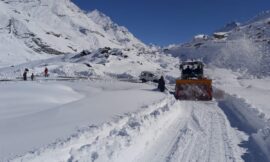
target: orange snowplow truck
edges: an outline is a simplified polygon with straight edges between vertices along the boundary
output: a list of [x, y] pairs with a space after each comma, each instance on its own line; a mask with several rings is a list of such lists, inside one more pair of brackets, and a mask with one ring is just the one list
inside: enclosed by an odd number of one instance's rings
[[180, 78], [176, 80], [175, 93], [175, 97], [180, 100], [196, 100], [207, 101], [212, 100], [212, 80], [208, 79], [204, 76], [204, 64], [200, 61], [187, 61], [189, 62], [184, 62], [180, 65], [180, 69], [182, 72], [181, 78]]

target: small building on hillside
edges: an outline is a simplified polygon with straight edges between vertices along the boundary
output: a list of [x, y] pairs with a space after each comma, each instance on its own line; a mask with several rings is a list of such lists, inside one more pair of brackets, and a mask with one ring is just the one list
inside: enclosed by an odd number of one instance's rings
[[228, 34], [225, 32], [217, 32], [213, 34], [213, 37], [217, 39], [223, 39], [228, 37]]
[[208, 40], [209, 38], [209, 36], [204, 34], [200, 34], [195, 36], [194, 35], [194, 40]]

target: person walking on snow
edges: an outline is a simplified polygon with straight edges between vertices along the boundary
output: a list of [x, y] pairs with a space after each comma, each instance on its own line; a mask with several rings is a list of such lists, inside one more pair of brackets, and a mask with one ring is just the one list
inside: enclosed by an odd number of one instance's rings
[[26, 81], [27, 79], [27, 75], [28, 69], [25, 69], [23, 75], [23, 80]]
[[165, 90], [165, 83], [164, 78], [162, 75], [158, 82], [158, 89], [161, 91], [159, 92], [164, 92]]
[[48, 72], [48, 68], [46, 66], [44, 72], [45, 77], [48, 77], [49, 76]]
[[32, 73], [31, 78], [32, 82], [34, 79], [34, 74]]

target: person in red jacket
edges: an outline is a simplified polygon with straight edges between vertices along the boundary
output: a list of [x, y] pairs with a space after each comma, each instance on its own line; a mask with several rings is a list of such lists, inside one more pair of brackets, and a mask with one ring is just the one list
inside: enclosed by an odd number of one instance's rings
[[48, 68], [46, 66], [44, 72], [45, 77], [48, 77], [49, 76], [48, 72]]

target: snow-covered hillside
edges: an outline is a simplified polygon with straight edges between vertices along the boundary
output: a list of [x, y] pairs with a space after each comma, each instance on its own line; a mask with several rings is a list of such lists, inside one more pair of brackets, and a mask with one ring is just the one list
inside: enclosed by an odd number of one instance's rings
[[127, 29], [112, 22], [110, 18], [96, 10], [90, 13], [86, 13], [80, 9], [69, 0], [2, 0], [0, 3], [0, 16], [1, 20], [0, 25], [0, 47], [1, 51], [0, 60], [0, 66], [8, 66], [33, 60], [50, 57], [54, 55], [79, 52], [86, 49], [90, 50], [104, 47], [121, 48], [141, 48], [146, 47], [143, 43], [132, 35]]
[[270, 59], [270, 54], [269, 50], [270, 46], [270, 12], [264, 12], [247, 22], [241, 25], [238, 23], [231, 23], [227, 25], [216, 33], [211, 36], [205, 36], [204, 39], [199, 39], [196, 36], [191, 42], [179, 45], [173, 45], [168, 47], [165, 51], [181, 58], [182, 59], [194, 59], [198, 58], [203, 59], [205, 63], [214, 65], [220, 67], [231, 69], [248, 73], [259, 77], [264, 76], [270, 76], [270, 67], [269, 63]]
[[29, 69], [29, 78], [32, 72], [36, 77], [43, 77], [45, 66], [49, 69], [50, 78], [68, 77], [77, 78], [97, 78], [101, 79], [110, 78], [126, 80], [132, 80], [139, 81], [138, 77], [142, 71], [149, 71], [155, 73], [159, 77], [162, 75], [169, 80], [167, 82], [174, 82], [175, 77], [176, 78], [180, 76], [178, 67], [179, 61], [173, 57], [169, 55], [161, 54], [157, 52], [150, 50], [123, 50], [116, 48], [112, 48], [106, 47], [91, 51], [83, 51], [79, 53], [62, 55], [52, 58], [33, 61], [9, 67], [0, 68], [0, 80], [12, 80], [17, 79], [21, 80], [23, 72], [25, 68]]

